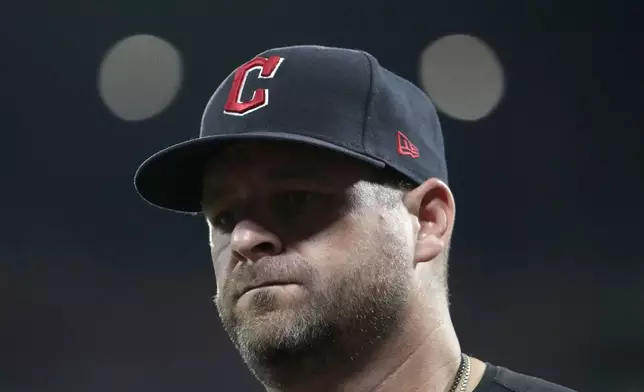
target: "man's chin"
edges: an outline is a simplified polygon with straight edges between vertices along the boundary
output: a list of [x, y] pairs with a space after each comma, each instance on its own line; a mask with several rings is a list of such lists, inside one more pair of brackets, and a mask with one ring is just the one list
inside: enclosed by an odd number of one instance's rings
[[306, 343], [307, 337], [310, 333], [311, 321], [303, 317], [301, 310], [289, 308], [280, 308], [251, 314], [245, 314], [243, 318], [239, 318], [236, 330], [237, 340], [239, 344], [244, 345], [251, 350], [253, 346], [261, 351], [264, 349], [294, 348]]
[[242, 317], [238, 317], [238, 329], [246, 334], [250, 334], [260, 336], [264, 335], [277, 336], [283, 333], [287, 333], [297, 324], [302, 324], [301, 314], [298, 314], [298, 309], [288, 308], [274, 308], [260, 311], [256, 310], [252, 312], [246, 312]]

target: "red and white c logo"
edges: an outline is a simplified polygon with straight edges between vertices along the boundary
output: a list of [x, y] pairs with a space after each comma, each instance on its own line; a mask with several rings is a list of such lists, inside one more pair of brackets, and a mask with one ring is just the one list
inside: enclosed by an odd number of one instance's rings
[[249, 72], [256, 70], [260, 70], [259, 79], [268, 79], [273, 78], [284, 58], [277, 56], [272, 56], [268, 58], [258, 57], [251, 60], [240, 67], [236, 70], [230, 92], [224, 108], [224, 113], [237, 116], [244, 116], [269, 104], [269, 89], [258, 89], [254, 91], [251, 99], [246, 102], [241, 102], [241, 97]]

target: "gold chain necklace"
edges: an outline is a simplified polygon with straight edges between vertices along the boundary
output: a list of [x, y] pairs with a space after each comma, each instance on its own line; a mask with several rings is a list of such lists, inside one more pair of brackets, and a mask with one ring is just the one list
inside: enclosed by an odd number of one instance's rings
[[[449, 392], [464, 392], [466, 389], [469, 380], [471, 365], [469, 357], [465, 354], [461, 354], [461, 362], [455, 379], [450, 389], [449, 388]], [[458, 387], [460, 383], [460, 389]]]

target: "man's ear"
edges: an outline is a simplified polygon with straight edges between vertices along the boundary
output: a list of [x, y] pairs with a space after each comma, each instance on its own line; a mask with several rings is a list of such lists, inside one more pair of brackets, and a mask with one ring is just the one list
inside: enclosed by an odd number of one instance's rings
[[445, 251], [450, 242], [453, 229], [455, 214], [455, 204], [453, 196], [448, 185], [433, 177], [404, 195], [403, 202], [410, 214], [416, 217], [418, 221], [418, 226], [416, 236], [415, 263], [429, 262]]

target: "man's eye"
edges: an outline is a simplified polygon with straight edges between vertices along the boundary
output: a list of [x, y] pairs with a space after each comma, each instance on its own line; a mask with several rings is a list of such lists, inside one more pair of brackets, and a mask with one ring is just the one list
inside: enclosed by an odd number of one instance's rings
[[315, 200], [316, 194], [312, 192], [308, 191], [291, 191], [282, 193], [278, 197], [278, 205], [281, 211], [289, 213], [299, 212], [299, 210], [303, 208]]
[[216, 214], [212, 219], [212, 225], [222, 230], [231, 230], [235, 219], [234, 214], [232, 210], [225, 210]]

